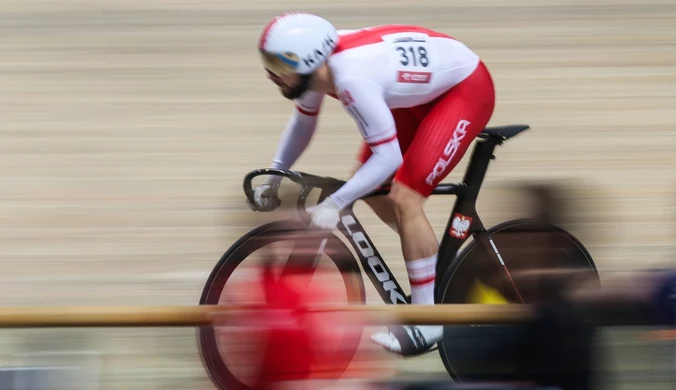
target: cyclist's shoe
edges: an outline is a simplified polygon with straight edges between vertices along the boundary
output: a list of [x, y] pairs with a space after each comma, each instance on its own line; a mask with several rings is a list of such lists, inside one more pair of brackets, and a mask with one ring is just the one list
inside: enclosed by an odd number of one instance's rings
[[372, 341], [380, 345], [389, 351], [406, 357], [419, 355], [426, 352], [442, 339], [443, 333], [443, 326], [397, 326], [395, 327], [388, 327], [388, 331], [376, 333], [371, 336]]

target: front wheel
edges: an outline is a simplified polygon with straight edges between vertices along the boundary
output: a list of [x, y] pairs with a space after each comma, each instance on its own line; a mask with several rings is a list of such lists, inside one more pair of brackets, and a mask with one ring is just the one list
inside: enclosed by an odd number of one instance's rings
[[[498, 225], [488, 230], [488, 234], [492, 239], [510, 273], [514, 275], [520, 271], [543, 269], [586, 269], [598, 280], [596, 267], [588, 251], [573, 235], [558, 227], [529, 220], [513, 220]], [[523, 337], [523, 327], [516, 325], [452, 325], [444, 327], [444, 339], [438, 344], [441, 358], [449, 374], [456, 380], [487, 379], [492, 377], [498, 379], [512, 374], [514, 368], [514, 357]], [[502, 265], [496, 260], [491, 248], [484, 248], [475, 240], [465, 247], [455, 258], [439, 284], [441, 303], [463, 304], [468, 303], [519, 303], [518, 297], [505, 275]], [[537, 288], [521, 289], [518, 280], [514, 281], [522, 296], [524, 303], [545, 302], [552, 291]]]
[[[345, 288], [344, 300], [349, 304], [363, 304], [365, 300], [365, 290], [359, 267], [351, 252], [340, 239], [333, 234], [329, 234], [314, 246], [302, 237], [307, 230], [299, 221], [288, 220], [270, 223], [257, 228], [248, 233], [231, 246], [216, 265], [204, 286], [199, 305], [215, 305], [230, 302], [239, 295], [238, 303], [260, 303], [265, 300], [261, 292], [249, 288], [256, 285], [251, 281], [259, 275], [251, 271], [256, 257], [264, 262], [275, 261], [293, 262], [294, 254], [311, 252], [312, 257], [319, 267], [335, 267], [337, 272], [323, 272], [331, 276], [331, 280], [321, 279], [310, 283], [334, 283], [343, 284]], [[213, 383], [221, 390], [249, 390], [256, 374], [256, 368], [260, 358], [255, 352], [257, 344], [265, 342], [264, 337], [260, 337], [255, 334], [255, 329], [225, 325], [202, 327], [197, 330], [198, 345], [203, 364]], [[343, 336], [339, 345], [342, 351], [348, 350], [356, 352], [360, 339], [348, 331], [349, 336]], [[349, 364], [352, 354], [346, 354], [345, 368]]]

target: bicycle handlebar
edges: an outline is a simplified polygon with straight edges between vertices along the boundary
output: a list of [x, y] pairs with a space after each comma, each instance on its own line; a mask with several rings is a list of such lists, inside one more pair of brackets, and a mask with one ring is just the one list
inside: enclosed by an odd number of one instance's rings
[[[254, 205], [254, 190], [252, 186], [253, 179], [262, 175], [282, 176], [287, 178], [301, 186], [301, 190], [298, 196], [297, 203], [297, 210], [302, 221], [309, 222], [310, 218], [305, 209], [305, 202], [309, 194], [313, 188], [317, 188], [333, 193], [346, 183], [345, 181], [330, 177], [325, 177], [314, 175], [299, 171], [295, 171], [267, 168], [251, 170], [245, 177], [243, 183], [243, 188], [248, 201]], [[432, 192], [432, 194], [461, 194], [467, 186], [463, 183], [451, 183], [445, 184], [441, 183]], [[388, 184], [378, 188], [361, 199], [380, 195], [387, 195], [392, 187]]]
[[305, 209], [305, 202], [309, 194], [313, 188], [317, 188], [327, 191], [334, 192], [343, 185], [345, 181], [329, 177], [323, 177], [299, 171], [293, 171], [269, 168], [263, 168], [254, 170], [248, 173], [245, 177], [243, 183], [243, 188], [248, 201], [254, 205], [254, 190], [252, 186], [253, 179], [262, 175], [281, 176], [287, 178], [301, 186], [300, 192], [298, 196], [296, 207], [302, 221], [309, 222], [310, 218]]

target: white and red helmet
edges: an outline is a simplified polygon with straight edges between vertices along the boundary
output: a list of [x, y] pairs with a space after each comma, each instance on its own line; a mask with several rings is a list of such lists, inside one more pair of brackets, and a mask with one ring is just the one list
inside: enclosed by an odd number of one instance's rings
[[297, 13], [289, 12], [276, 17], [267, 24], [262, 33], [259, 42], [258, 47], [263, 55], [263, 59], [266, 69], [276, 74], [291, 73], [297, 73], [303, 75], [310, 75], [324, 63], [335, 48], [338, 42], [338, 34], [336, 28], [327, 20], [319, 16], [307, 13]]

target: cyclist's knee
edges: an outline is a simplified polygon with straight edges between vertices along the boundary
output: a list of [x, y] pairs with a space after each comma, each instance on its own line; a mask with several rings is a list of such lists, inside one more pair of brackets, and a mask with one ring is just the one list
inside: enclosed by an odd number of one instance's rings
[[364, 201], [376, 214], [382, 218], [387, 216], [388, 214], [392, 215], [392, 207], [391, 203], [388, 198], [389, 197], [383, 196], [375, 196], [375, 197], [364, 199]]
[[392, 189], [389, 194], [388, 198], [392, 205], [394, 212], [398, 219], [404, 216], [412, 216], [423, 213], [423, 206], [426, 199], [425, 197], [416, 191], [408, 187], [397, 182], [392, 184]]
[[[392, 205], [387, 196], [374, 196], [363, 200], [374, 212], [381, 220], [392, 227], [393, 230], [397, 231], [395, 224], [395, 215], [392, 208]], [[358, 162], [354, 168], [352, 175], [363, 165], [361, 162]], [[391, 184], [391, 178], [384, 183], [385, 184]]]
[[381, 221], [388, 225], [395, 233], [399, 233], [399, 230], [397, 226], [395, 213], [394, 212], [390, 200], [385, 196], [376, 196], [378, 197], [369, 198], [364, 200], [367, 204], [378, 217]]

